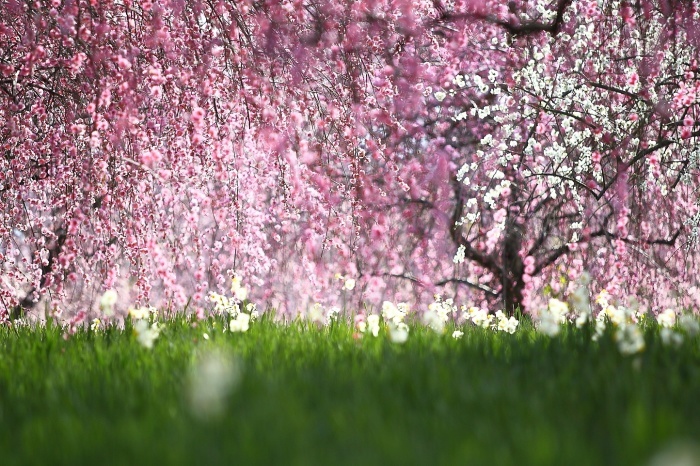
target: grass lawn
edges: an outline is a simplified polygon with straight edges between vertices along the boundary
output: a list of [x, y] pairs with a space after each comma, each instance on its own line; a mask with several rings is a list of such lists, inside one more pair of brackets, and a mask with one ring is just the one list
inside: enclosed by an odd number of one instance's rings
[[[385, 333], [355, 339], [349, 325], [337, 324], [321, 329], [300, 324], [281, 326], [263, 320], [252, 323], [248, 333], [223, 333], [224, 320], [209, 319], [195, 327], [183, 319], [166, 323], [152, 350], [141, 347], [130, 330], [82, 331], [65, 341], [61, 329], [0, 328], [0, 465], [200, 464], [333, 465], [535, 464], [540, 465], [614, 464], [625, 465], [647, 464], [659, 452], [700, 439], [700, 346], [697, 337], [676, 348], [662, 346], [657, 328], [646, 329], [646, 350], [637, 357], [621, 356], [610, 334], [594, 344], [588, 331], [566, 329], [558, 338], [543, 337], [526, 324], [513, 335], [468, 327], [460, 340], [415, 327], [404, 345], [391, 344]], [[218, 387], [217, 368], [226, 367], [231, 388], [222, 399], [195, 398], [197, 393]], [[229, 362], [211, 366], [202, 365], [209, 360]]]

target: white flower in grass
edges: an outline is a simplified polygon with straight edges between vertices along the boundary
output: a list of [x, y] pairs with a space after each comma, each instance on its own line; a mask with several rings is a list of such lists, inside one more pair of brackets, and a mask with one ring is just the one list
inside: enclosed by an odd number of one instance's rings
[[91, 323], [90, 328], [93, 331], [97, 331], [99, 330], [101, 326], [101, 322], [100, 319], [96, 318], [94, 319], [93, 319]]
[[615, 335], [615, 340], [617, 341], [620, 352], [625, 355], [631, 355], [639, 353], [645, 349], [645, 344], [642, 332], [637, 325], [631, 324], [620, 325]]
[[144, 347], [148, 349], [152, 349], [154, 342], [158, 337], [160, 333], [160, 328], [158, 323], [153, 323], [151, 326], [147, 320], [138, 320], [134, 325], [134, 330], [136, 334], [138, 342]]
[[671, 309], [666, 309], [657, 315], [656, 320], [657, 318], [657, 323], [661, 326], [666, 328], [670, 328], [674, 326], [676, 322], [676, 314], [675, 310]]
[[392, 322], [393, 323], [389, 323], [389, 335], [391, 342], [399, 344], [405, 343], [408, 338], [409, 329], [406, 323], [400, 323], [396, 324]]
[[245, 307], [246, 311], [250, 316], [251, 321], [255, 320], [259, 317], [259, 313], [257, 309], [257, 305], [254, 303], [247, 303]]
[[352, 291], [355, 287], [356, 283], [355, 279], [349, 278], [348, 277], [345, 281], [343, 286], [343, 290]]
[[680, 328], [687, 332], [689, 336], [694, 336], [700, 333], [700, 323], [697, 318], [693, 315], [689, 314], [682, 314], [678, 319], [678, 323]]
[[586, 313], [581, 313], [576, 317], [575, 324], [577, 328], [582, 328], [588, 321], [590, 317], [590, 314]]
[[230, 393], [240, 382], [242, 374], [242, 364], [238, 359], [220, 351], [210, 351], [202, 354], [195, 359], [190, 370], [188, 387], [190, 407], [194, 415], [204, 420], [221, 415], [225, 410], [226, 400]]
[[603, 334], [606, 328], [606, 315], [604, 312], [600, 312], [596, 317], [595, 324], [595, 329], [594, 334], [592, 337], [592, 341], [597, 341]]
[[214, 303], [215, 307], [214, 310], [219, 313], [223, 314], [227, 313], [234, 317], [240, 312], [240, 308], [238, 304], [228, 299], [227, 297], [214, 292], [211, 292], [209, 296], [210, 301]]
[[559, 334], [561, 329], [561, 325], [566, 322], [566, 315], [568, 314], [569, 310], [568, 304], [555, 298], [549, 299], [548, 308], [541, 311], [539, 318], [539, 330], [543, 333], [551, 337], [553, 337]]
[[99, 307], [101, 311], [104, 315], [109, 316], [113, 315], [115, 306], [118, 298], [117, 292], [112, 289], [106, 291], [101, 297], [99, 303]]
[[445, 326], [445, 322], [438, 312], [434, 309], [429, 308], [427, 312], [424, 313], [423, 318], [423, 323], [437, 333], [444, 333]]
[[456, 339], [460, 339], [464, 334], [465, 333], [459, 330], [455, 330], [452, 334], [452, 338]]
[[663, 344], [666, 346], [672, 345], [673, 346], [680, 346], [683, 341], [683, 336], [679, 333], [674, 331], [668, 327], [663, 327], [660, 331], [660, 336]]
[[598, 317], [601, 317], [601, 313], [603, 318], [607, 317], [610, 321], [610, 322], [616, 326], [618, 326], [629, 323], [628, 320], [628, 315], [625, 308], [608, 305], [598, 314]]
[[557, 336], [560, 332], [561, 326], [557, 316], [547, 310], [543, 310], [539, 317], [539, 324], [538, 329], [543, 333], [551, 337]]
[[406, 314], [409, 306], [405, 303], [400, 303], [396, 305], [388, 301], [384, 301], [382, 307], [382, 315], [383, 319], [387, 322], [393, 322], [394, 324], [398, 324], [402, 322]]
[[307, 318], [312, 322], [316, 323], [321, 324], [325, 323], [325, 317], [324, 312], [322, 306], [318, 303], [314, 303], [309, 310], [307, 314]]
[[379, 316], [374, 314], [367, 316], [366, 323], [366, 327], [369, 332], [372, 333], [373, 336], [377, 337], [379, 332]]
[[514, 334], [516, 331], [519, 324], [519, 322], [515, 317], [511, 316], [508, 320], [508, 322], [504, 330], [510, 334]]
[[471, 307], [463, 313], [463, 319], [471, 321], [475, 325], [484, 328], [489, 328], [493, 320], [493, 316], [487, 313], [488, 311], [474, 307]]
[[587, 288], [584, 286], [579, 286], [570, 297], [570, 301], [573, 308], [577, 313], [577, 316], [575, 322], [577, 327], [580, 328], [590, 319], [591, 310], [588, 292]]
[[559, 318], [562, 323], [565, 321], [565, 316], [569, 311], [568, 304], [555, 298], [551, 298], [548, 303], [549, 311], [553, 314]]
[[499, 331], [506, 332], [510, 334], [514, 334], [517, 328], [519, 321], [513, 317], [509, 318], [500, 310], [495, 313], [496, 323], [495, 328]]
[[365, 333], [367, 329], [367, 323], [364, 319], [360, 319], [356, 318], [355, 321], [355, 326], [357, 330], [361, 333]]
[[425, 325], [431, 328], [438, 333], [444, 333], [445, 326], [449, 319], [451, 314], [455, 312], [456, 308], [452, 299], [442, 300], [441, 295], [435, 295], [434, 302], [429, 305], [427, 312], [424, 313], [423, 317], [423, 321]]
[[131, 307], [127, 310], [129, 315], [132, 319], [137, 320], [148, 319], [152, 313], [156, 312], [154, 308], [149, 307], [145, 307], [135, 308]]
[[326, 314], [326, 319], [328, 323], [336, 321], [340, 313], [340, 308], [336, 306], [332, 306], [334, 307], [329, 308]]
[[236, 317], [229, 322], [229, 330], [232, 332], [245, 332], [249, 329], [250, 315], [245, 313], [239, 313]]
[[476, 314], [472, 320], [474, 324], [483, 328], [489, 328], [492, 324], [494, 316], [488, 313], [488, 311], [482, 309]]
[[246, 288], [242, 286], [242, 279], [238, 276], [234, 276], [232, 280], [231, 292], [233, 293], [235, 298], [240, 302], [246, 300], [248, 293]]

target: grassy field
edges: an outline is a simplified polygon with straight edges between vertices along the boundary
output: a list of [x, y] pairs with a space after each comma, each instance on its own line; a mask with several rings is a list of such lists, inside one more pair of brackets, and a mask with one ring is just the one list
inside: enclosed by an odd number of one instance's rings
[[[131, 330], [81, 331], [66, 341], [62, 329], [0, 329], [0, 463], [4, 465], [193, 464], [388, 465], [479, 464], [490, 465], [665, 464], [669, 460], [654, 455], [693, 454], [694, 439], [700, 439], [700, 346], [696, 338], [676, 348], [662, 346], [656, 328], [646, 329], [647, 349], [637, 357], [622, 357], [609, 334], [595, 344], [587, 331], [568, 329], [555, 339], [540, 335], [526, 325], [514, 335], [468, 327], [460, 340], [415, 327], [404, 345], [391, 344], [385, 333], [356, 340], [349, 325], [337, 324], [320, 329], [303, 325], [280, 326], [264, 320], [253, 323], [247, 333], [223, 333], [224, 320], [201, 321], [195, 329], [183, 319], [167, 323], [151, 351], [140, 346]], [[226, 396], [216, 398], [217, 386]]]

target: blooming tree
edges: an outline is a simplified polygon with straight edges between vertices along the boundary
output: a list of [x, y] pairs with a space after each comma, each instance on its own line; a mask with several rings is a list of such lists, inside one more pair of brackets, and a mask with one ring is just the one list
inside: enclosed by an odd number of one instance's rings
[[[379, 304], [386, 296], [425, 302], [439, 289], [511, 311], [519, 306], [534, 310], [543, 294], [566, 295], [568, 285], [587, 269], [598, 286], [618, 295], [633, 293], [658, 301], [695, 298], [694, 255], [682, 248], [697, 223], [694, 188], [696, 117], [695, 11], [684, 3], [592, 1], [447, 2], [318, 0], [114, 2], [70, 0], [44, 2], [25, 0], [0, 4], [0, 304], [5, 313], [45, 306], [54, 312], [89, 309], [104, 290], [116, 288], [123, 303], [151, 304], [170, 310], [205, 307], [208, 292], [225, 290], [235, 275], [244, 281], [254, 299], [290, 312], [345, 294], [354, 303]], [[334, 277], [355, 280], [349, 290]]]
[[545, 295], [567, 297], [575, 291], [579, 275], [588, 270], [598, 289], [605, 288], [618, 299], [634, 296], [654, 306], [667, 305], [691, 306], [697, 303], [696, 254], [687, 248], [697, 229], [697, 195], [694, 183], [697, 172], [696, 139], [697, 39], [695, 6], [685, 3], [590, 1], [493, 3], [458, 15], [445, 11], [443, 21], [464, 21], [449, 37], [445, 79], [435, 94], [432, 110], [433, 134], [462, 164], [454, 181], [455, 212], [452, 233], [458, 250], [454, 262], [462, 264], [450, 281], [469, 285], [504, 303], [508, 311], [520, 306], [533, 311], [543, 307]]
[[412, 92], [421, 72], [413, 4], [343, 2], [148, 2], [29, 1], [3, 3], [0, 30], [0, 84], [2, 104], [2, 208], [0, 212], [0, 260], [3, 270], [0, 292], [3, 309], [32, 308], [41, 301], [60, 312], [61, 306], [88, 306], [103, 290], [116, 287], [131, 300], [180, 309], [191, 300], [199, 307], [209, 290], [224, 289], [233, 275], [241, 275], [262, 300], [295, 306], [295, 295], [321, 299], [336, 273], [351, 274], [363, 282], [358, 291], [375, 299], [384, 292], [384, 277], [427, 248], [408, 241], [422, 227], [396, 228], [395, 217], [415, 218], [407, 191], [429, 189], [432, 162], [409, 162], [397, 146], [420, 128], [414, 117], [422, 111], [422, 94]]

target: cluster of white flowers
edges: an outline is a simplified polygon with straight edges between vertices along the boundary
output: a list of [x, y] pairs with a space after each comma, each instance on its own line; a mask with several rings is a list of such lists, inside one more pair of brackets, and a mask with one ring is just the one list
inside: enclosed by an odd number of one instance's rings
[[247, 299], [248, 293], [246, 288], [242, 286], [241, 278], [235, 275], [232, 281], [231, 291], [233, 294], [233, 298], [230, 298], [212, 291], [209, 295], [209, 299], [214, 305], [215, 312], [222, 314], [228, 314], [234, 316], [240, 312], [240, 304]]
[[561, 325], [565, 323], [569, 312], [569, 308], [568, 304], [555, 298], [550, 298], [547, 309], [542, 310], [539, 315], [539, 323], [538, 327], [541, 332], [552, 337], [558, 335], [561, 329]]
[[385, 322], [391, 322], [398, 325], [398, 324], [403, 323], [406, 316], [409, 310], [408, 303], [401, 303], [395, 304], [389, 301], [384, 301], [382, 307], [382, 316]]
[[114, 313], [114, 308], [116, 304], [118, 297], [117, 292], [112, 289], [106, 291], [101, 297], [99, 301], [99, 307], [101, 312], [106, 316], [112, 316]]
[[209, 296], [209, 300], [214, 304], [214, 311], [219, 314], [223, 314], [236, 315], [240, 312], [240, 308], [238, 303], [231, 299], [223, 295], [221, 295], [215, 292], [211, 292]]
[[228, 315], [231, 319], [229, 322], [228, 331], [235, 333], [242, 333], [248, 331], [251, 322], [257, 319], [259, 316], [256, 303], [246, 302], [242, 311], [241, 306], [248, 296], [248, 290], [242, 285], [240, 276], [233, 276], [231, 290], [233, 294], [233, 298], [229, 298], [212, 291], [209, 296], [210, 301], [214, 303], [214, 311], [222, 315]]
[[148, 349], [152, 348], [155, 340], [159, 337], [162, 328], [157, 322], [149, 323], [149, 321], [145, 319], [141, 319], [136, 321], [133, 328], [138, 342], [144, 347]]
[[643, 319], [643, 315], [638, 310], [633, 307], [617, 306], [612, 305], [610, 301], [610, 295], [606, 290], [602, 290], [596, 298], [596, 303], [600, 305], [602, 309], [597, 315], [595, 321], [595, 332], [593, 336], [593, 340], [598, 340], [602, 335], [609, 321], [616, 328], [615, 337], [620, 352], [625, 355], [631, 355], [639, 353], [645, 349], [645, 343], [643, 334], [637, 323]]
[[210, 419], [223, 414], [225, 410], [226, 401], [229, 394], [240, 382], [242, 374], [242, 362], [236, 357], [218, 350], [212, 350], [196, 355], [190, 368], [188, 390], [190, 407], [194, 415], [204, 420]]
[[146, 306], [144, 307], [137, 307], [139, 308], [130, 307], [128, 310], [128, 314], [134, 321], [141, 320], [147, 320], [151, 318], [151, 316], [155, 316], [158, 310], [150, 306]]
[[487, 310], [476, 308], [478, 307], [471, 307], [467, 309], [466, 306], [462, 306], [463, 313], [462, 314], [463, 319], [471, 322], [475, 325], [483, 328], [487, 328], [491, 327], [493, 320], [493, 315], [490, 315]]
[[453, 259], [453, 263], [457, 264], [462, 263], [464, 262], [465, 258], [465, 253], [466, 249], [465, 249], [464, 245], [460, 245]]
[[[556, 298], [551, 298], [546, 309], [540, 311], [537, 324], [538, 330], [549, 336], [553, 337], [559, 334], [561, 330], [561, 326], [569, 320], [573, 321], [579, 329], [591, 319], [591, 308], [590, 304], [588, 286], [590, 282], [590, 275], [585, 272], [578, 278], [578, 286], [575, 290], [569, 297], [569, 303]], [[601, 334], [605, 327], [600, 328]]]
[[683, 343], [683, 338], [682, 334], [668, 327], [662, 327], [660, 331], [660, 335], [662, 342], [665, 346], [679, 346]]
[[694, 315], [688, 314], [681, 314], [679, 317], [674, 309], [666, 309], [656, 316], [657, 323], [661, 326], [660, 335], [662, 343], [667, 346], [679, 346], [683, 343], [684, 335], [692, 337], [700, 333], [700, 323]]
[[514, 316], [507, 317], [503, 311], [499, 310], [495, 314], [496, 323], [495, 330], [506, 332], [510, 334], [514, 334], [517, 329], [519, 322]]
[[438, 333], [444, 333], [445, 326], [450, 318], [457, 310], [452, 299], [450, 298], [443, 300], [440, 295], [434, 295], [434, 302], [429, 305], [427, 312], [424, 313], [423, 318], [423, 323]]
[[232, 280], [231, 292], [232, 292], [235, 298], [238, 302], [242, 302], [246, 300], [248, 295], [247, 289], [242, 286], [242, 279], [238, 276], [234, 276]]
[[388, 326], [389, 330], [389, 334], [390, 340], [394, 343], [401, 344], [408, 340], [409, 329], [407, 324], [403, 322], [397, 323], [390, 322]]
[[579, 285], [570, 297], [570, 303], [576, 315], [576, 326], [580, 328], [591, 319], [591, 310], [588, 287], [590, 280], [590, 275], [586, 272], [584, 272], [579, 279]]
[[[625, 355], [633, 355], [645, 350], [645, 340], [640, 324], [645, 321], [646, 314], [639, 309], [639, 303], [632, 297], [627, 307], [616, 303], [608, 292], [604, 289], [596, 296], [595, 303], [601, 307], [594, 320], [594, 333], [591, 339], [595, 341], [600, 340], [609, 324], [614, 328], [614, 338], [621, 353]], [[588, 274], [584, 273], [579, 280], [579, 285], [571, 295], [568, 303], [555, 298], [551, 298], [546, 309], [540, 311], [537, 322], [537, 329], [548, 336], [555, 336], [559, 334], [562, 326], [567, 320], [573, 322], [580, 328], [591, 320], [591, 308], [588, 296], [588, 286], [590, 282]], [[667, 308], [656, 315], [656, 321], [660, 328], [660, 337], [663, 345], [681, 346], [685, 335], [693, 336], [700, 333], [700, 322], [693, 314], [679, 314], [677, 310]], [[487, 327], [492, 324], [487, 312], [473, 307], [462, 315], [477, 325]]]
[[388, 301], [384, 301], [382, 308], [382, 315], [385, 321], [388, 322], [389, 334], [390, 340], [395, 343], [403, 343], [407, 340], [409, 332], [409, 327], [404, 321], [405, 318], [409, 311], [409, 307], [407, 303], [402, 302], [395, 305]]
[[[136, 308], [129, 307], [127, 314], [130, 318], [134, 320], [133, 330], [137, 340], [140, 345], [148, 349], [152, 349], [155, 341], [159, 336], [162, 328], [158, 322], [151, 322], [152, 318], [157, 314], [157, 310], [149, 306]], [[117, 302], [118, 296], [115, 290], [111, 289], [105, 292], [100, 298], [99, 303], [99, 308], [103, 316], [108, 318], [114, 315], [114, 308]], [[98, 318], [93, 318], [90, 324], [91, 331], [99, 331], [104, 325], [103, 321]]]
[[462, 316], [464, 320], [472, 322], [476, 326], [484, 328], [490, 328], [495, 331], [502, 331], [511, 334], [515, 333], [520, 322], [513, 316], [509, 317], [501, 310], [496, 311], [494, 315], [489, 314], [487, 310], [474, 307], [467, 308], [466, 306], [462, 306]]
[[331, 307], [325, 310], [320, 303], [314, 303], [309, 309], [306, 315], [307, 319], [312, 322], [321, 326], [328, 325], [333, 322], [337, 319], [340, 312], [340, 308], [336, 306]]
[[377, 337], [379, 332], [380, 326], [379, 327], [380, 318], [377, 314], [372, 314], [367, 317], [365, 326], [360, 325], [359, 329], [363, 332], [366, 330], [370, 332], [374, 337]]
[[99, 331], [102, 327], [102, 323], [99, 318], [94, 318], [91, 322], [91, 323], [90, 327], [91, 331], [95, 332]]
[[687, 314], [682, 314], [678, 319], [678, 323], [679, 327], [683, 330], [690, 336], [697, 336], [700, 332], [700, 323], [695, 315]]
[[382, 307], [381, 316], [376, 314], [370, 314], [365, 318], [363, 314], [356, 317], [356, 329], [361, 333], [369, 333], [376, 337], [378, 336], [380, 328], [380, 318], [387, 324], [390, 341], [400, 344], [408, 340], [409, 326], [403, 321], [408, 313], [409, 308], [407, 303], [401, 303], [395, 304], [388, 301], [384, 301]]
[[229, 330], [234, 333], [241, 333], [245, 332], [249, 329], [251, 318], [250, 314], [239, 312], [229, 323]]
[[657, 322], [661, 327], [668, 328], [674, 327], [676, 323], [676, 311], [669, 308], [659, 313], [656, 317]]
[[615, 339], [618, 344], [618, 347], [621, 353], [625, 355], [633, 355], [645, 350], [645, 341], [641, 329], [636, 324], [630, 323], [626, 323], [619, 326], [615, 334]]

